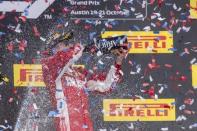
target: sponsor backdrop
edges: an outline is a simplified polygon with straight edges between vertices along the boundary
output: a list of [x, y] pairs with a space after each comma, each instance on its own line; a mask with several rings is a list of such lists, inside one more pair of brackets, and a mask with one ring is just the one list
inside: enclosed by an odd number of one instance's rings
[[190, 0], [190, 18], [195, 19], [197, 19], [197, 0]]
[[152, 99], [134, 99], [136, 100], [128, 99], [104, 99], [103, 103], [104, 111], [104, 121], [175, 121], [176, 117], [175, 108], [175, 100], [173, 99], [160, 99], [156, 100]]
[[25, 64], [15, 64], [13, 65], [14, 71], [14, 86], [17, 87], [30, 87], [28, 86], [35, 87], [45, 87], [45, 85], [43, 81], [42, 70], [42, 65]]
[[192, 65], [192, 84], [194, 88], [197, 88], [197, 65]]
[[[42, 65], [40, 64], [14, 64], [13, 66], [14, 82], [14, 86], [17, 87], [45, 87], [45, 82], [44, 84], [42, 73], [43, 75], [42, 69]], [[79, 67], [84, 68], [84, 65], [73, 65], [73, 67]]]
[[104, 38], [112, 36], [125, 35], [127, 36], [128, 40], [131, 44], [131, 48], [129, 52], [130, 53], [142, 54], [145, 53], [173, 53], [173, 51], [171, 50], [173, 47], [173, 34], [172, 32], [164, 31], [160, 31], [156, 32], [150, 31], [149, 32], [143, 31], [107, 31], [101, 36]]
[[[187, 130], [196, 131], [196, 97], [197, 79], [196, 48], [197, 14], [197, 0], [165, 1], [146, 1], [142, 0], [134, 1], [119, 1], [115, 4], [111, 1], [103, 1], [106, 5], [100, 13], [96, 11], [98, 1], [92, 6], [93, 10], [94, 18], [101, 18], [97, 20], [83, 18], [90, 17], [89, 14], [81, 15], [81, 19], [67, 19], [72, 15], [78, 17], [77, 11], [73, 11], [76, 5], [68, 5], [69, 1], [49, 0], [34, 0], [32, 1], [0, 1], [0, 40], [1, 44], [0, 61], [1, 72], [5, 77], [0, 85], [0, 130], [12, 130], [19, 131], [23, 130], [34, 131], [55, 131], [54, 124], [54, 118], [49, 117], [48, 114], [52, 109], [49, 96], [50, 94], [44, 84], [42, 74], [42, 68], [39, 61], [46, 45], [46, 40], [52, 33], [61, 30], [68, 31], [73, 30], [75, 39], [70, 43], [79, 42], [86, 44], [92, 43], [93, 39], [101, 34], [103, 39], [114, 36], [126, 35], [131, 46], [129, 53], [122, 66], [123, 78], [123, 82], [115, 87], [110, 93], [102, 94], [85, 90], [85, 92], [89, 99], [89, 105], [91, 117], [95, 131], [128, 131], [132, 130], [139, 131], [178, 131]], [[110, 54], [99, 57], [91, 54], [85, 54], [78, 64], [86, 68], [91, 72], [98, 68], [102, 73], [114, 62], [113, 58]], [[107, 19], [107, 14], [111, 12], [106, 10], [109, 5], [114, 5], [115, 11], [124, 11], [123, 13], [131, 11], [131, 15], [122, 16], [120, 21], [117, 20]], [[77, 9], [83, 8], [84, 10], [86, 5], [80, 5]], [[117, 19], [121, 16], [111, 16], [111, 18]], [[123, 21], [124, 17], [131, 21]], [[72, 9], [73, 14], [70, 14]]]

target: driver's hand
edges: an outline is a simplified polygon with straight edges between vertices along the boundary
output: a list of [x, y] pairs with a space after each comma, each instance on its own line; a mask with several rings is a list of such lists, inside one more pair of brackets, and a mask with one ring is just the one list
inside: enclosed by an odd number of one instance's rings
[[121, 47], [121, 48], [113, 50], [113, 52], [116, 56], [117, 55], [116, 63], [120, 65], [122, 64], [122, 59], [123, 61], [124, 57], [125, 59], [128, 53], [128, 49], [125, 49]]

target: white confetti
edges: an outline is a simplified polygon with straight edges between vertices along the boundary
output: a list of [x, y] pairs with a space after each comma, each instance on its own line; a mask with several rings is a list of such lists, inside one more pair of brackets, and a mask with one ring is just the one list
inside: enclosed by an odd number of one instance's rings
[[168, 131], [168, 127], [164, 127], [166, 128], [161, 128], [161, 131]]
[[194, 64], [196, 62], [196, 58], [193, 58], [190, 62], [190, 64]]

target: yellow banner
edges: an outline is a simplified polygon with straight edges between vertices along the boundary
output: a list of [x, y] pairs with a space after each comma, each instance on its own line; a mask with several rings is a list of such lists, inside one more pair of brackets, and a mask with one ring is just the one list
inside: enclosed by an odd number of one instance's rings
[[190, 18], [195, 19], [197, 19], [197, 0], [190, 0]]
[[167, 31], [161, 31], [157, 32], [149, 31], [150, 32], [142, 31], [107, 31], [102, 34], [102, 38], [112, 37], [113, 36], [126, 35], [129, 43], [131, 43], [131, 48], [129, 51], [129, 53], [173, 53], [172, 49], [173, 47], [173, 34], [171, 34]]
[[193, 88], [197, 88], [197, 65], [192, 65], [192, 84]]
[[[38, 64], [14, 64], [14, 86], [16, 87], [20, 86], [18, 87], [25, 87], [29, 86], [38, 87], [45, 87], [45, 84], [43, 80], [42, 71], [42, 65]], [[76, 66], [76, 68], [80, 67], [84, 68], [84, 65], [73, 65], [74, 69]]]
[[103, 103], [104, 113], [104, 121], [175, 121], [176, 117], [175, 108], [175, 99], [160, 99], [156, 100], [152, 99], [147, 99], [143, 100], [139, 99], [134, 100], [132, 99], [104, 99]]
[[24, 87], [28, 86], [39, 87], [45, 87], [45, 85], [43, 81], [42, 70], [42, 65], [28, 64], [14, 64], [14, 85], [15, 87], [19, 86]]

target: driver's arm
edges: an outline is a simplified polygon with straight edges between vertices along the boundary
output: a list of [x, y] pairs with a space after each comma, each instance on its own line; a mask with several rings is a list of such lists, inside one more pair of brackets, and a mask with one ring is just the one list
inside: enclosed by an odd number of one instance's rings
[[89, 80], [87, 83], [87, 88], [92, 91], [106, 92], [108, 91], [112, 88], [114, 84], [116, 85], [120, 80], [122, 76], [121, 71], [122, 60], [124, 59], [127, 53], [127, 51], [122, 49], [118, 51], [116, 51], [116, 52], [118, 56], [116, 60], [115, 65], [112, 65], [108, 73], [105, 78], [105, 80], [101, 81], [103, 80]]

